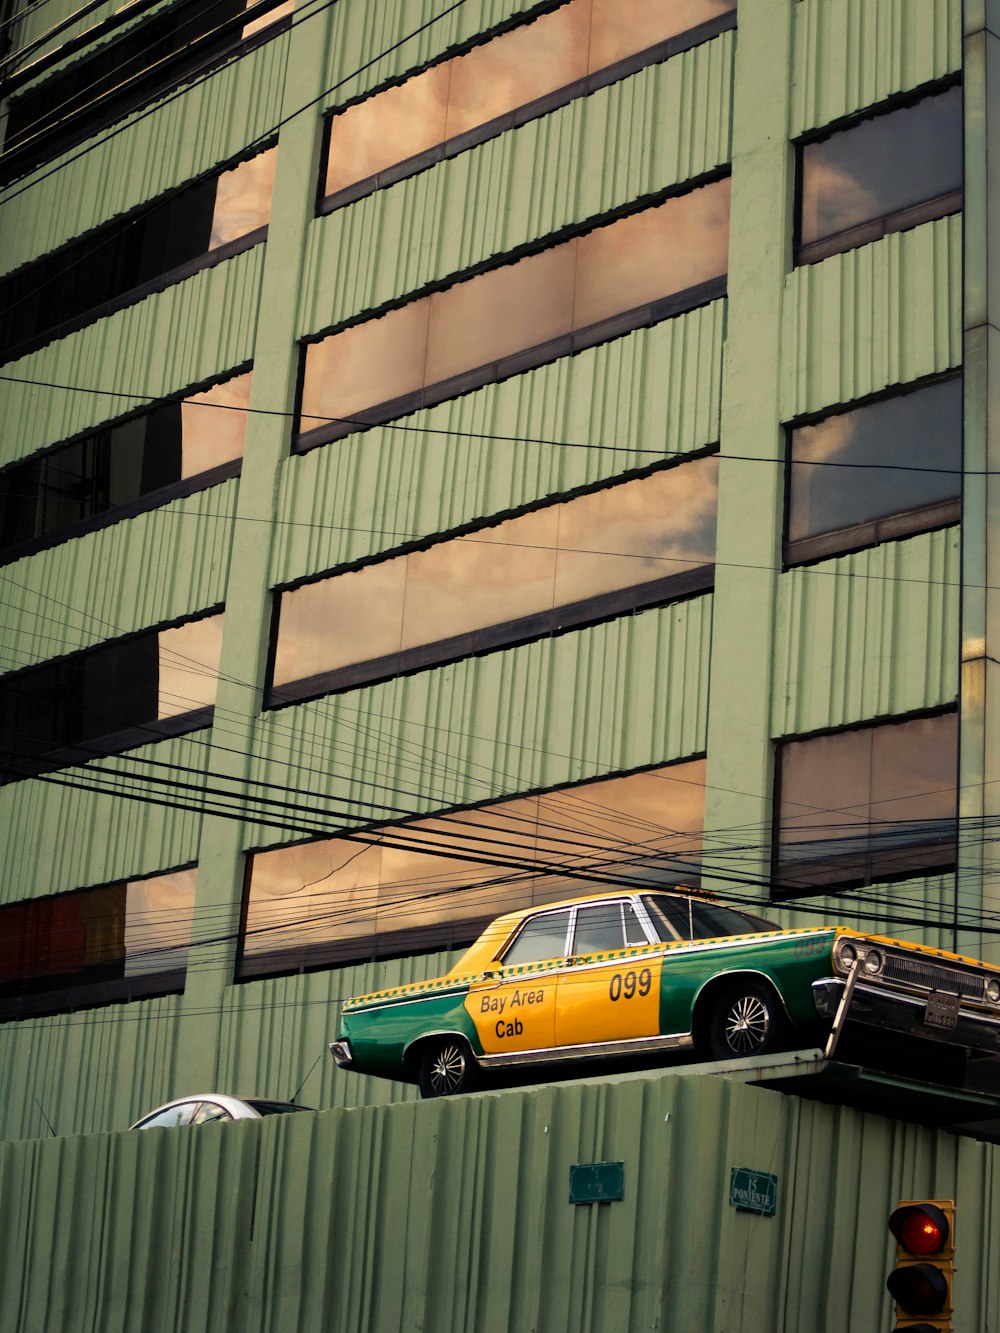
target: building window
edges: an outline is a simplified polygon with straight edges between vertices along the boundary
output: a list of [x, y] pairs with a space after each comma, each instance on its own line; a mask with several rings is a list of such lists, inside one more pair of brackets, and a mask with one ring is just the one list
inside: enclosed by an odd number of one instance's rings
[[215, 698], [224, 617], [219, 613], [94, 647], [78, 654], [0, 677], [0, 775], [8, 781], [83, 762], [102, 754], [116, 752], [210, 724]]
[[183, 990], [194, 903], [197, 868], [188, 868], [147, 878], [0, 906], [0, 1021]]
[[356, 427], [384, 422], [654, 322], [724, 294], [728, 256], [729, 180], [723, 178], [512, 263], [491, 270], [347, 328], [305, 348], [297, 449], [301, 450], [347, 434]]
[[67, 334], [265, 239], [277, 149], [271, 148], [237, 165], [137, 209], [0, 280], [0, 359], [11, 360]]
[[955, 377], [850, 410], [834, 413], [817, 422], [791, 430], [787, 532], [785, 556], [788, 565], [818, 559], [949, 524], [960, 520], [962, 457], [962, 380]]
[[810, 263], [956, 211], [962, 208], [963, 167], [962, 87], [954, 86], [895, 109], [874, 112], [854, 125], [798, 145], [798, 217], [796, 263]]
[[784, 742], [778, 748], [778, 789], [774, 877], [776, 896], [806, 895], [895, 878], [906, 878], [953, 868], [955, 858], [958, 719], [954, 712]]
[[699, 882], [706, 764], [697, 760], [408, 822], [372, 827], [353, 836], [315, 841], [250, 855], [238, 979], [460, 946], [470, 943], [490, 920], [505, 912], [605, 889], [608, 884], [642, 888]]
[[242, 455], [252, 373], [246, 372], [199, 392], [156, 406], [0, 471], [0, 560], [10, 560], [164, 502], [234, 474]]
[[269, 705], [366, 683], [539, 637], [658, 604], [711, 587], [714, 563], [718, 465], [716, 456], [703, 456], [633, 480], [528, 513], [493, 526], [279, 593]]
[[180, 0], [117, 38], [100, 43], [105, 29], [130, 16], [109, 15], [105, 23], [64, 38], [57, 49], [26, 64], [23, 73], [15, 72], [8, 85], [12, 93], [30, 77], [34, 82], [54, 63], [90, 46], [93, 54], [87, 54], [11, 101], [0, 162], [0, 183], [6, 183], [34, 167], [72, 149], [102, 129], [242, 50], [245, 41], [292, 12], [292, 2], [253, 0]]
[[736, 0], [687, 0], [683, 3], [650, 4], [648, 0], [573, 0], [347, 108], [328, 120], [320, 212], [326, 212], [401, 179], [631, 73], [719, 33], [735, 23]]

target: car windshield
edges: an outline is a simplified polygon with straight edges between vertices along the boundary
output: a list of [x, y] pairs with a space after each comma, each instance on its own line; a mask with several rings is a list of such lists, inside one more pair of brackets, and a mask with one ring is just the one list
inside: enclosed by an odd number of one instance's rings
[[739, 911], [721, 904], [691, 897], [659, 895], [644, 895], [643, 900], [657, 933], [662, 940], [685, 939], [702, 939], [761, 932], [780, 928], [775, 924], [755, 915]]
[[246, 1104], [251, 1107], [262, 1116], [307, 1110], [309, 1108], [284, 1102], [253, 1099], [247, 1099]]

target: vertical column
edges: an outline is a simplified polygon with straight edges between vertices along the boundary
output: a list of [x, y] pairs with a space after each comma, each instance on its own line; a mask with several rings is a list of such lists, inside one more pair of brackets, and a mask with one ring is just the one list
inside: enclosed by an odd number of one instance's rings
[[960, 832], [956, 880], [957, 948], [1000, 962], [1000, 939], [978, 931], [979, 914], [1000, 909], [1000, 858], [989, 840], [994, 834], [988, 823], [1000, 814], [1000, 488], [997, 478], [1000, 462], [1000, 307], [991, 277], [994, 261], [1000, 273], [1000, 235], [991, 222], [1000, 219], [1000, 162], [987, 150], [991, 138], [1000, 135], [1000, 11], [998, 0], [965, 0], [963, 73], [965, 105], [965, 218], [963, 320], [964, 392], [964, 478], [963, 482], [959, 798]]
[[[288, 416], [251, 415], [248, 425], [233, 540], [210, 772], [235, 781], [222, 784], [236, 793], [248, 770], [266, 660], [271, 613], [269, 574], [276, 500], [292, 425]], [[308, 230], [312, 221], [321, 134], [320, 108], [314, 106], [281, 128], [255, 346], [251, 408], [290, 411], [294, 401], [297, 370], [296, 321]], [[191, 967], [184, 997], [184, 1010], [215, 1012], [232, 979], [242, 899], [244, 867], [243, 823], [209, 815], [203, 822]], [[283, 112], [289, 114], [324, 89], [330, 16], [318, 16], [291, 29]], [[216, 1040], [207, 1040], [219, 1021], [214, 1015], [182, 1026], [191, 1085], [212, 1083], [216, 1066]]]
[[[782, 292], [791, 252], [792, 154], [788, 139], [794, 0], [750, 0], [740, 5], [733, 107], [732, 198], [727, 332], [722, 407], [719, 513], [710, 689], [705, 827], [706, 885], [726, 893], [733, 873], [754, 882], [767, 879], [772, 800], [770, 710], [777, 569], [780, 557], [783, 486], [783, 444], [779, 421]], [[724, 856], [729, 844], [745, 849], [732, 856]]]

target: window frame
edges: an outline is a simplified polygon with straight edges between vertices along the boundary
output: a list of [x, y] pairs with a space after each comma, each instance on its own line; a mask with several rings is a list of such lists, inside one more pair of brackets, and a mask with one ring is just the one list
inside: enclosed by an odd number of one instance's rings
[[792, 242], [792, 269], [806, 267], [838, 254], [845, 253], [883, 238], [962, 211], [964, 207], [964, 178], [962, 189], [933, 197], [902, 209], [895, 210], [812, 242], [802, 244], [803, 166], [803, 148], [823, 142], [842, 132], [853, 129], [868, 120], [879, 119], [962, 85], [961, 70], [904, 91], [835, 120], [792, 141], [795, 155]]

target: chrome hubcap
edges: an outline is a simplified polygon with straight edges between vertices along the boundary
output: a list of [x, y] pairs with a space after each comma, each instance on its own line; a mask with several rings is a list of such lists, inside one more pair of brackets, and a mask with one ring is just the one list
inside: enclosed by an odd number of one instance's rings
[[461, 1085], [465, 1072], [466, 1063], [464, 1053], [455, 1043], [444, 1046], [438, 1051], [431, 1065], [429, 1074], [431, 1086], [437, 1095], [448, 1095], [455, 1092]]
[[738, 1054], [748, 1054], [759, 1048], [766, 1039], [769, 1022], [769, 1015], [765, 1002], [753, 994], [741, 997], [734, 1002], [727, 1014], [725, 1022], [725, 1040], [730, 1049]]

